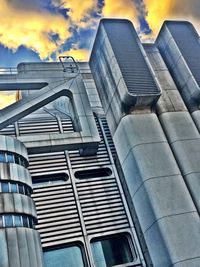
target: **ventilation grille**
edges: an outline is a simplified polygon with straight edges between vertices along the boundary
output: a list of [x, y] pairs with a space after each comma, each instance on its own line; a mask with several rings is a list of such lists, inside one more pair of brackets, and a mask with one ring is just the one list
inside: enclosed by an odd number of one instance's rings
[[82, 236], [81, 226], [76, 206], [75, 198], [73, 193], [72, 186], [68, 183], [58, 185], [54, 186], [42, 187], [35, 188], [32, 196], [36, 204], [37, 213], [38, 219], [38, 224], [36, 228], [40, 233], [42, 245], [43, 247], [65, 243], [68, 239]]
[[64, 152], [51, 152], [53, 153], [34, 154], [29, 155], [29, 170], [32, 176], [33, 175], [41, 175], [55, 173], [60, 173], [64, 172], [68, 170], [68, 168]]
[[109, 129], [108, 124], [106, 120], [106, 118], [100, 118], [103, 128], [103, 130], [106, 136], [106, 139], [108, 143], [110, 149], [113, 157], [115, 160], [116, 152], [116, 151], [112, 137]]
[[97, 178], [84, 181], [80, 181], [76, 182], [77, 189], [82, 211], [86, 228], [88, 234], [92, 234], [114, 230], [121, 229], [129, 227], [127, 218], [116, 181], [115, 177], [111, 176], [113, 177], [107, 178]]
[[58, 111], [54, 111], [54, 112], [50, 109], [47, 111], [51, 113], [48, 113], [42, 109], [40, 109], [40, 110], [33, 113], [20, 120], [15, 124], [10, 125], [0, 131], [1, 134], [6, 135], [12, 136], [16, 137], [16, 136], [44, 134], [52, 133], [69, 132], [74, 132], [74, 129], [72, 119], [68, 116]]

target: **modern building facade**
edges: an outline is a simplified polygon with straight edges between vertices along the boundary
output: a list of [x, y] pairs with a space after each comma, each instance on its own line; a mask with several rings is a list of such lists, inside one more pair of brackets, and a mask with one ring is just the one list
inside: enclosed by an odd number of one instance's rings
[[154, 44], [141, 44], [133, 25], [128, 20], [112, 19], [103, 19], [99, 26], [89, 63], [76, 63], [70, 56], [58, 63], [19, 63], [16, 73], [0, 75], [0, 90], [13, 90], [20, 89], [20, 100], [0, 111], [0, 191], [0, 267], [127, 267], [140, 266], [171, 267], [200, 266], [200, 196], [200, 164], [199, 102], [198, 57], [200, 50], [199, 37], [192, 25], [187, 22], [165, 22]]

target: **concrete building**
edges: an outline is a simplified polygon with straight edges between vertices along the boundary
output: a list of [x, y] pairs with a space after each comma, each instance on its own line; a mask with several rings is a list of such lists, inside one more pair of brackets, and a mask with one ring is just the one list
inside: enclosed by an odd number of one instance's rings
[[[199, 109], [198, 60], [199, 38], [192, 25], [186, 22], [165, 22], [154, 44], [141, 44], [133, 25], [127, 20], [103, 19], [99, 26], [89, 63], [77, 63], [70, 57], [61, 58], [60, 63], [22, 63], [18, 65], [16, 73], [0, 75], [0, 90], [20, 90], [20, 100], [0, 111], [0, 246], [0, 267], [127, 267], [140, 266], [171, 267], [200, 267], [200, 197], [199, 162], [200, 158]], [[185, 45], [184, 39], [191, 40]]]

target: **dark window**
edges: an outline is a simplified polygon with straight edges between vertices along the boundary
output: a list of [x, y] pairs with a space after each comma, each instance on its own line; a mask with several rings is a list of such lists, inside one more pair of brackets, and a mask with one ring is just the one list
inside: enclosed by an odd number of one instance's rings
[[44, 267], [83, 267], [85, 266], [83, 260], [81, 248], [78, 246], [72, 246], [70, 247], [59, 248], [57, 249], [46, 251], [44, 253]]
[[78, 171], [75, 172], [75, 177], [78, 179], [83, 179], [94, 178], [110, 176], [112, 173], [111, 169], [107, 168], [101, 168], [97, 169], [93, 169]]
[[69, 176], [65, 173], [62, 173], [58, 174], [54, 174], [39, 176], [32, 177], [33, 186], [36, 187], [42, 186], [46, 186], [55, 184], [64, 183], [67, 181], [68, 177]]
[[21, 165], [20, 158], [19, 156], [15, 154], [14, 156], [15, 160], [15, 163]]
[[0, 217], [0, 228], [4, 227], [3, 226], [3, 219], [1, 215]]
[[20, 194], [24, 194], [24, 186], [22, 185], [18, 185], [19, 191]]
[[100, 239], [94, 239], [91, 243], [92, 251], [94, 259], [95, 265], [97, 267], [109, 267], [122, 264], [133, 262], [134, 259], [131, 250], [129, 240], [127, 235], [117, 235], [113, 236], [107, 237]]
[[28, 221], [28, 217], [24, 216], [22, 216], [23, 226], [25, 227], [29, 227]]

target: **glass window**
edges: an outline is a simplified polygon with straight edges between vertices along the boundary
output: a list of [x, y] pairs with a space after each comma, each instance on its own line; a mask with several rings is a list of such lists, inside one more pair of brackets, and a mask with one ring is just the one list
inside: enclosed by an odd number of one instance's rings
[[17, 184], [12, 183], [10, 184], [11, 192], [16, 193], [18, 192], [17, 188]]
[[14, 155], [11, 153], [7, 153], [7, 162], [11, 162], [10, 163], [14, 162]]
[[24, 186], [22, 185], [18, 185], [19, 191], [20, 194], [24, 194]]
[[4, 226], [7, 227], [13, 227], [13, 222], [12, 215], [4, 215]]
[[124, 235], [118, 235], [114, 236], [106, 237], [103, 239], [94, 239], [91, 244], [95, 265], [97, 267], [109, 267], [121, 264], [129, 263], [133, 261], [133, 256], [130, 247], [129, 243], [128, 236]]
[[5, 153], [4, 152], [0, 152], [0, 162], [6, 162]]
[[22, 216], [16, 216], [18, 215], [14, 216], [14, 223], [15, 221], [14, 225], [17, 227], [21, 227], [22, 226], [21, 217]]
[[83, 267], [85, 266], [83, 262], [82, 254], [81, 250], [79, 246], [72, 246], [70, 247], [60, 248], [53, 250], [45, 251], [44, 254], [44, 267]]
[[8, 182], [2, 182], [1, 185], [2, 192], [6, 193], [9, 192], [9, 186]]
[[28, 221], [28, 217], [24, 216], [22, 216], [23, 226], [24, 227], [29, 227]]
[[15, 154], [14, 156], [15, 158], [15, 163], [20, 165], [20, 160], [19, 156]]
[[1, 215], [0, 217], [0, 228], [4, 227], [3, 226], [3, 220]]

